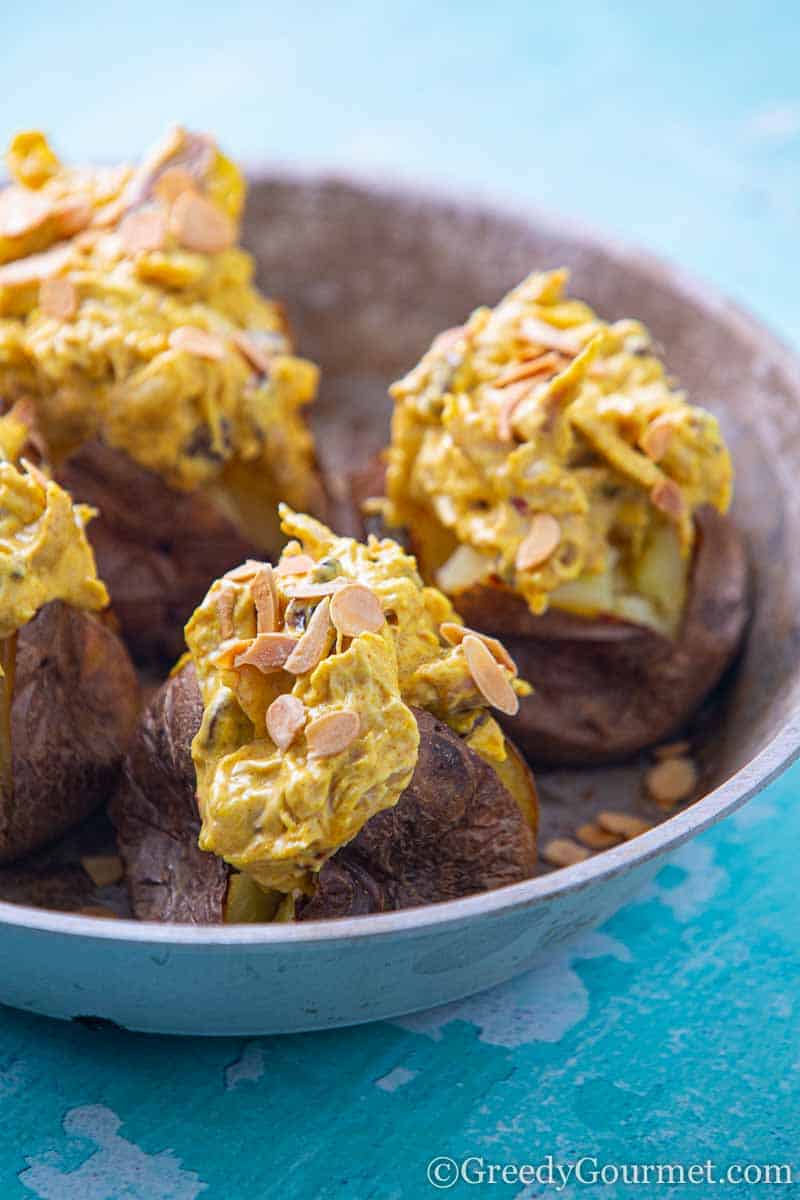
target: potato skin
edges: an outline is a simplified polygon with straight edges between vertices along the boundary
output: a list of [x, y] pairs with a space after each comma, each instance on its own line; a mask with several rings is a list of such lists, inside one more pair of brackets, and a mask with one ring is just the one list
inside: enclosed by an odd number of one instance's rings
[[194, 924], [221, 923], [230, 870], [222, 858], [198, 849], [200, 821], [195, 798], [195, 773], [190, 744], [201, 723], [203, 709], [194, 667], [189, 664], [162, 686], [143, 715], [125, 763], [122, 780], [110, 812], [117, 829], [119, 849], [125, 863], [127, 885], [134, 915], [139, 919]]
[[248, 557], [262, 557], [264, 552], [246, 540], [205, 494], [178, 492], [167, 485], [158, 475], [143, 468], [123, 453], [95, 439], [87, 443], [62, 465], [55, 476], [76, 501], [91, 504], [100, 511], [86, 530], [97, 560], [98, 572], [107, 585], [124, 640], [138, 662], [147, 664], [172, 663], [184, 651], [183, 627], [213, 580]]
[[[535, 835], [512, 797], [489, 766], [444, 725], [425, 712], [414, 710], [421, 732], [420, 758], [412, 781], [395, 808], [372, 818], [354, 840], [323, 867], [315, 894], [298, 904], [297, 919], [301, 921], [390, 910], [452, 898], [522, 880], [533, 873], [536, 861]], [[193, 667], [189, 666], [165, 683], [145, 715], [126, 763], [123, 781], [112, 809], [133, 909], [138, 918], [197, 924], [223, 922], [229, 869], [222, 859], [197, 849], [199, 822], [195, 799], [195, 779], [189, 748], [203, 713]]]
[[43, 607], [19, 633], [11, 717], [13, 797], [0, 800], [0, 863], [8, 863], [54, 840], [81, 821], [114, 792], [125, 752], [136, 727], [139, 708], [139, 683], [123, 644], [104, 619], [55, 601]]
[[426, 711], [413, 709], [421, 736], [418, 762], [412, 780], [395, 807], [373, 815], [355, 838], [322, 867], [314, 895], [297, 903], [297, 919], [301, 921], [395, 910], [454, 899], [518, 882], [533, 875], [536, 862], [535, 835], [517, 805], [492, 768], [445, 725]]
[[740, 646], [750, 611], [747, 561], [741, 538], [730, 520], [706, 506], [696, 514], [697, 542], [691, 572], [687, 604], [680, 630], [674, 641], [642, 627], [612, 619], [590, 620], [551, 610], [542, 617], [533, 616], [522, 599], [499, 589], [479, 588], [455, 597], [455, 603], [467, 625], [501, 638], [517, 663], [522, 676], [534, 684], [534, 695], [522, 701], [517, 717], [501, 719], [506, 730], [534, 764], [595, 764], [622, 759], [677, 732], [714, 688]]

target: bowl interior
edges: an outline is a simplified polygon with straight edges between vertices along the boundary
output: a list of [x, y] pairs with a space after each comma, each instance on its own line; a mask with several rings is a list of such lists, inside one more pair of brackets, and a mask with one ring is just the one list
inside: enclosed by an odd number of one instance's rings
[[[657, 845], [626, 847], [626, 861], [652, 854], [707, 822], [763, 782], [762, 777], [793, 755], [800, 740], [790, 721], [800, 699], [800, 574], [791, 550], [800, 540], [800, 371], [791, 354], [757, 323], [691, 279], [643, 255], [578, 230], [570, 232], [536, 216], [522, 217], [343, 180], [263, 175], [252, 181], [244, 239], [257, 258], [260, 283], [268, 294], [285, 299], [299, 348], [323, 367], [321, 395], [313, 416], [321, 460], [333, 481], [367, 461], [387, 440], [390, 410], [386, 387], [414, 364], [438, 331], [462, 322], [478, 304], [494, 303], [530, 270], [566, 266], [572, 270], [572, 289], [609, 318], [636, 316], [643, 320], [663, 347], [669, 367], [696, 400], [717, 413], [733, 453], [736, 472], [734, 519], [747, 538], [755, 592], [755, 614], [745, 651], [716, 701], [693, 730], [701, 770], [698, 797], [724, 783], [769, 745], [772, 751], [706, 813], [676, 823]], [[94, 894], [78, 862], [81, 855], [113, 848], [113, 834], [102, 815], [31, 861], [0, 870], [0, 900], [70, 911], [98, 901], [124, 915], [128, 904], [121, 885]], [[538, 772], [543, 838], [568, 834], [603, 808], [624, 809], [657, 823], [667, 817], [642, 792], [644, 756], [622, 767]], [[569, 881], [603, 871], [603, 863], [585, 864], [568, 872]]]
[[299, 346], [323, 366], [322, 395], [314, 418], [323, 462], [329, 469], [352, 469], [386, 443], [390, 410], [386, 386], [413, 365], [438, 331], [461, 323], [478, 304], [494, 303], [530, 270], [567, 266], [572, 272], [571, 288], [610, 320], [631, 315], [643, 320], [663, 348], [667, 364], [695, 400], [717, 413], [732, 451], [737, 474], [733, 517], [747, 539], [754, 581], [755, 615], [744, 654], [726, 689], [723, 719], [711, 722], [705, 735], [704, 792], [732, 776], [780, 733], [800, 697], [800, 569], [791, 561], [800, 530], [800, 378], [790, 353], [747, 316], [699, 284], [645, 255], [535, 218], [531, 220], [336, 179], [310, 181], [263, 178], [252, 184], [245, 239], [258, 259], [260, 282], [269, 294], [285, 297]]

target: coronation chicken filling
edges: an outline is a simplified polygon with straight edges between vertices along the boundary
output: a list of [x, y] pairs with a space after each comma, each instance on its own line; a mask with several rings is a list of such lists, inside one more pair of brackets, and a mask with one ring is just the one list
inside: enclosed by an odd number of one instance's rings
[[0, 389], [7, 404], [25, 397], [35, 402], [37, 423], [56, 461], [96, 435], [181, 491], [205, 487], [226, 494], [234, 517], [239, 491], [245, 515], [256, 506], [249, 490], [266, 503], [280, 496], [305, 506], [313, 476], [313, 446], [300, 410], [316, 395], [317, 367], [293, 355], [282, 308], [255, 289], [253, 259], [237, 245], [245, 188], [241, 174], [209, 137], [175, 127], [138, 167], [74, 168], [61, 164], [40, 132], [21, 133], [13, 141], [6, 161], [14, 182], [0, 193]]
[[9, 638], [28, 623], [45, 604], [58, 599], [80, 609], [99, 610], [107, 606], [108, 597], [104, 584], [97, 578], [94, 556], [84, 531], [94, 511], [83, 505], [75, 505], [65, 491], [24, 459], [16, 465], [27, 435], [27, 428], [10, 416], [0, 419], [0, 640]]
[[313, 877], [336, 850], [353, 838], [372, 815], [395, 804], [411, 780], [418, 757], [419, 735], [411, 706], [427, 709], [453, 728], [483, 757], [501, 767], [507, 754], [502, 731], [486, 709], [490, 702], [510, 713], [530, 688], [516, 677], [516, 669], [500, 644], [465, 630], [444, 594], [423, 585], [414, 560], [393, 540], [371, 538], [365, 543], [335, 536], [324, 524], [281, 506], [282, 526], [290, 541], [276, 567], [250, 561], [216, 581], [186, 627], [187, 646], [197, 674], [205, 713], [192, 747], [201, 824], [200, 847], [217, 854], [264, 889], [287, 895], [313, 889]]
[[611, 615], [675, 635], [683, 609], [694, 538], [693, 512], [706, 503], [725, 513], [731, 500], [732, 470], [716, 418], [688, 401], [669, 379], [644, 327], [634, 320], [604, 322], [585, 303], [565, 296], [566, 271], [532, 274], [493, 309], [479, 308], [463, 326], [440, 335], [418, 365], [391, 389], [395, 404], [387, 477], [386, 520], [410, 529], [424, 574], [452, 595], [485, 584], [507, 588], [522, 596], [536, 615], [551, 606], [585, 616]]

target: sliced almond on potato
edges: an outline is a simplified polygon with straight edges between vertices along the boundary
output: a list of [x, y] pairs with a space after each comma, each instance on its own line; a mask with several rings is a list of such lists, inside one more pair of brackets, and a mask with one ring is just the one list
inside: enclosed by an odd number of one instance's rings
[[519, 674], [517, 665], [501, 641], [488, 635], [483, 634], [468, 627], [460, 625], [455, 622], [443, 622], [440, 626], [440, 635], [451, 645], [459, 645], [467, 635], [471, 635], [479, 639], [485, 645], [496, 660], [514, 675]]
[[78, 305], [78, 293], [73, 281], [63, 276], [53, 276], [43, 280], [40, 285], [39, 294], [39, 307], [44, 314], [56, 320], [63, 321], [71, 320], [75, 316]]
[[275, 569], [276, 574], [287, 576], [304, 574], [312, 570], [316, 565], [315, 560], [308, 555], [301, 553], [282, 556]]
[[189, 250], [207, 254], [220, 253], [234, 244], [236, 237], [235, 226], [228, 216], [209, 200], [195, 191], [182, 191], [175, 201], [170, 215], [170, 228], [182, 246]]
[[53, 215], [53, 203], [47, 196], [35, 190], [12, 185], [0, 192], [0, 236], [12, 239], [20, 238], [42, 226]]
[[518, 548], [516, 558], [516, 568], [521, 571], [533, 570], [547, 560], [559, 545], [561, 538], [561, 527], [556, 518], [550, 514], [541, 512], [534, 515], [527, 534]]
[[474, 635], [467, 633], [462, 642], [462, 646], [469, 671], [477, 688], [489, 705], [508, 715], [515, 715], [519, 709], [519, 700], [502, 668], [484, 642]]
[[263, 564], [251, 582], [251, 590], [257, 614], [257, 633], [274, 632], [277, 627], [277, 619], [279, 610], [278, 599], [273, 570], [270, 564]]
[[194, 326], [180, 326], [170, 333], [168, 339], [169, 345], [174, 349], [185, 352], [197, 357], [209, 360], [220, 360], [225, 356], [226, 350], [225, 342], [215, 334]]
[[364, 632], [376, 632], [386, 623], [379, 599], [372, 590], [358, 582], [346, 585], [334, 594], [330, 602], [330, 617], [338, 632], [344, 636], [355, 637]]
[[279, 749], [285, 753], [305, 724], [307, 717], [307, 709], [301, 700], [288, 692], [277, 697], [268, 708], [266, 715], [266, 726], [268, 734]]
[[326, 654], [329, 648], [333, 628], [330, 615], [330, 600], [326, 596], [314, 610], [305, 631], [297, 643], [295, 648], [285, 663], [285, 669], [290, 673], [296, 675], [304, 674], [314, 669]]
[[286, 634], [269, 632], [259, 634], [244, 652], [238, 654], [233, 660], [233, 666], [237, 668], [247, 665], [255, 667], [265, 675], [283, 668], [289, 657], [298, 645], [298, 639]]
[[345, 750], [358, 736], [361, 724], [358, 714], [350, 710], [326, 713], [312, 721], [306, 728], [306, 740], [311, 757], [318, 758], [330, 757]]
[[168, 224], [166, 212], [159, 206], [149, 206], [129, 213], [123, 219], [119, 227], [119, 235], [126, 253], [133, 255], [161, 250], [166, 243]]

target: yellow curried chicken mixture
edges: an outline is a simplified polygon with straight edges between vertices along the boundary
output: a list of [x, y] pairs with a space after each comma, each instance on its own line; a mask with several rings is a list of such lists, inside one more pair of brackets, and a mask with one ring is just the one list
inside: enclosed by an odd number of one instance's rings
[[395, 404], [387, 478], [386, 520], [410, 530], [424, 575], [451, 595], [485, 584], [510, 588], [538, 615], [550, 605], [584, 616], [611, 615], [674, 635], [682, 613], [694, 536], [693, 513], [706, 503], [725, 513], [731, 500], [732, 466], [715, 417], [690, 403], [667, 376], [644, 327], [633, 319], [607, 324], [584, 303], [565, 295], [566, 271], [532, 274], [492, 309], [479, 308], [463, 326], [440, 335], [418, 365], [391, 389]]
[[93, 553], [86, 537], [85, 526], [94, 511], [83, 505], [74, 505], [66, 492], [24, 459], [15, 465], [27, 435], [27, 428], [10, 416], [0, 419], [0, 639], [8, 638], [25, 626], [44, 605], [54, 600], [61, 600], [73, 606], [97, 611], [107, 606], [109, 601], [105, 586], [97, 577]]
[[245, 188], [241, 174], [210, 137], [175, 127], [138, 167], [86, 168], [62, 166], [40, 132], [21, 133], [13, 141], [6, 160], [14, 182], [0, 193], [0, 393], [7, 404], [24, 397], [35, 401], [37, 422], [56, 461], [96, 434], [177, 489], [253, 487], [268, 500], [280, 496], [305, 506], [313, 474], [313, 447], [301, 409], [315, 397], [318, 371], [314, 365], [293, 355], [281, 306], [263, 297], [253, 285], [254, 260], [237, 245]]
[[529, 692], [500, 643], [467, 631], [441, 592], [423, 585], [413, 559], [392, 540], [371, 538], [366, 544], [336, 536], [320, 522], [281, 506], [282, 526], [290, 540], [277, 566], [248, 561], [215, 583], [186, 627], [187, 646], [197, 672], [204, 708], [203, 722], [192, 746], [202, 826], [200, 848], [216, 853], [263, 888], [285, 894], [311, 889], [313, 876], [339, 847], [351, 840], [372, 815], [395, 804], [410, 781], [417, 761], [420, 734], [410, 706], [427, 709], [452, 727], [501, 774], [507, 753], [503, 734], [487, 710], [488, 703], [506, 712], [516, 712], [519, 696]]

